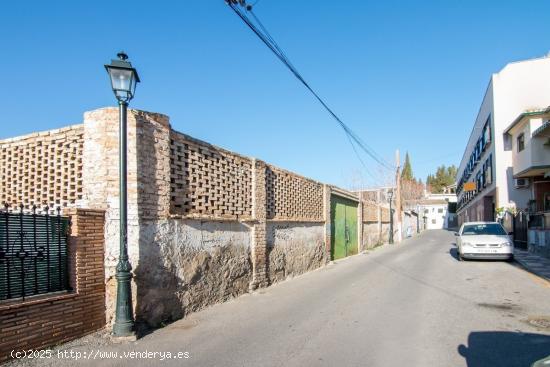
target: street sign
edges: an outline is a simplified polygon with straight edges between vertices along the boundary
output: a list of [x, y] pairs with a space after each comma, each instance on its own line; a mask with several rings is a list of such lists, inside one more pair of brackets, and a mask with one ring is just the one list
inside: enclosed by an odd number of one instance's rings
[[466, 182], [465, 184], [464, 182], [463, 190], [467, 192], [470, 191], [475, 191], [476, 189], [476, 183], [474, 182]]

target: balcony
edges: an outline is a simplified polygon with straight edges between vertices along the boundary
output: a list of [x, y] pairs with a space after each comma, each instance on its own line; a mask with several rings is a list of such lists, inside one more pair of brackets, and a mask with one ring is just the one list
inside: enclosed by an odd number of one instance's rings
[[550, 171], [550, 113], [547, 109], [543, 111], [524, 113], [506, 130], [505, 134], [509, 135], [511, 142], [513, 165], [513, 174], [514, 178], [519, 178], [543, 176]]

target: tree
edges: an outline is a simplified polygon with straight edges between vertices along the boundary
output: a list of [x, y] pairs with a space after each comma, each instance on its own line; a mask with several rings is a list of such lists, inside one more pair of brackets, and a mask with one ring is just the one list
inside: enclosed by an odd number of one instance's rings
[[424, 191], [424, 185], [421, 180], [417, 181], [413, 174], [410, 159], [408, 152], [407, 151], [405, 158], [403, 169], [401, 173], [401, 195], [403, 200], [417, 200], [422, 198]]
[[424, 185], [421, 180], [417, 182], [415, 179], [409, 180], [401, 179], [401, 194], [403, 200], [417, 200], [421, 199], [424, 195]]
[[454, 164], [448, 167], [442, 165], [437, 168], [435, 175], [431, 174], [427, 176], [426, 184], [429, 191], [433, 193], [442, 193], [444, 188], [453, 184], [456, 182], [457, 168]]
[[414, 176], [412, 170], [410, 159], [408, 152], [406, 154], [405, 161], [401, 175], [402, 180], [414, 180]]

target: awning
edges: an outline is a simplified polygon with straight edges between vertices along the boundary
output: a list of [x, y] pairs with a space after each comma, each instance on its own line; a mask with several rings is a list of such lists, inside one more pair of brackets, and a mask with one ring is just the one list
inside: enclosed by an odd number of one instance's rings
[[535, 137], [550, 137], [550, 121], [547, 121], [541, 126], [533, 132], [532, 136]]

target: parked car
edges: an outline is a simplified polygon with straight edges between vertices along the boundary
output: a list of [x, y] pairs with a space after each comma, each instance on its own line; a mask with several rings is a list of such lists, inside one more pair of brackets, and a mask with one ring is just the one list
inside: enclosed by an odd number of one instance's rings
[[459, 260], [468, 259], [496, 259], [509, 260], [513, 259], [513, 241], [501, 224], [494, 222], [467, 222], [462, 225], [459, 232], [455, 233], [458, 256]]

